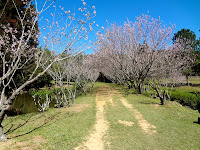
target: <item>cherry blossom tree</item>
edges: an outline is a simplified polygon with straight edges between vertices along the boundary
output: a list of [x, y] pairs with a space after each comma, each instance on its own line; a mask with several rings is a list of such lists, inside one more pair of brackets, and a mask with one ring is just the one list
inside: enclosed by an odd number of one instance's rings
[[[64, 8], [60, 7], [61, 12], [57, 13], [52, 11], [51, 15], [53, 18], [51, 22], [47, 19], [47, 25], [39, 29], [44, 31], [38, 34], [35, 26], [37, 22], [43, 19], [41, 15], [50, 7], [58, 7], [54, 5], [54, 1], [45, 0], [43, 5], [40, 11], [37, 4], [37, 0], [29, 1], [24, 0], [24, 3], [26, 3], [26, 7], [25, 11], [19, 12], [15, 4], [15, 0], [11, 0], [16, 9], [18, 14], [18, 18], [17, 18], [20, 22], [22, 31], [18, 32], [15, 28], [10, 26], [9, 24], [5, 25], [0, 25], [4, 32], [0, 37], [0, 53], [2, 73], [0, 77], [0, 140], [7, 140], [3, 132], [2, 122], [7, 111], [11, 109], [11, 105], [16, 97], [23, 88], [37, 80], [41, 76], [55, 63], [70, 57], [77, 54], [81, 51], [85, 49], [84, 41], [86, 41], [88, 32], [92, 30], [92, 26], [91, 19], [96, 15], [96, 11], [94, 7], [88, 9], [86, 2], [82, 0], [83, 4], [81, 8], [77, 9], [79, 13], [75, 14], [75, 12], [71, 13], [70, 10], [65, 10]], [[35, 61], [35, 68], [31, 75], [20, 85], [13, 88], [9, 85], [14, 84], [13, 78], [17, 70], [24, 68], [33, 58]], [[29, 44], [30, 40], [33, 39], [37, 40], [41, 34], [42, 38], [43, 36], [44, 44], [43, 42], [44, 48], [42, 49], [35, 47], [31, 47]], [[26, 16], [30, 17], [30, 21], [31, 23], [28, 30], [26, 24]], [[43, 71], [38, 74], [35, 74], [39, 68], [44, 68]], [[63, 54], [70, 51], [70, 55], [64, 56]], [[31, 4], [33, 2], [36, 8], [33, 8]], [[50, 52], [47, 57], [46, 49]], [[92, 10], [92, 13], [89, 11]]]
[[80, 92], [82, 92], [86, 94], [93, 87], [95, 82], [98, 77], [99, 73], [97, 69], [93, 67], [93, 62], [94, 60], [91, 54], [87, 56], [83, 54], [85, 53], [80, 53], [80, 54], [70, 58], [62, 60], [58, 62], [57, 62], [48, 69], [48, 73], [51, 75], [55, 82], [55, 86], [58, 86], [60, 88], [61, 92], [57, 93], [55, 93], [55, 97], [62, 97], [59, 100], [56, 98], [57, 103], [62, 104], [67, 103], [68, 107], [69, 106], [73, 105], [74, 99], [75, 101], [76, 95]]
[[181, 74], [181, 68], [186, 67], [191, 61], [189, 55], [190, 47], [184, 48], [184, 43], [174, 43], [172, 46], [171, 40], [174, 27], [172, 26], [164, 26], [159, 18], [155, 19], [148, 15], [141, 15], [143, 16], [136, 17], [136, 21], [134, 23], [127, 20], [122, 27], [114, 24], [104, 30], [105, 34], [98, 33], [99, 43], [96, 54], [99, 58], [99, 63], [102, 67], [102, 72], [107, 76], [115, 82], [122, 84], [127, 83], [130, 87], [134, 87], [138, 94], [142, 94], [144, 89], [145, 84], [150, 85], [155, 89], [161, 101], [161, 104], [164, 104], [163, 95], [166, 91], [160, 91], [160, 85], [163, 85], [164, 80], [167, 76], [172, 78], [176, 74]]

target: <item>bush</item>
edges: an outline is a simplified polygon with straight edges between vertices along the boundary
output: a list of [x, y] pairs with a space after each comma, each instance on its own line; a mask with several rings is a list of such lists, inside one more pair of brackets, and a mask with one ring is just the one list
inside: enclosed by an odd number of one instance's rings
[[171, 99], [172, 101], [176, 101], [185, 106], [187, 106], [193, 109], [199, 109], [197, 108], [199, 103], [200, 103], [200, 97], [199, 95], [187, 92], [176, 91], [172, 91], [171, 94]]

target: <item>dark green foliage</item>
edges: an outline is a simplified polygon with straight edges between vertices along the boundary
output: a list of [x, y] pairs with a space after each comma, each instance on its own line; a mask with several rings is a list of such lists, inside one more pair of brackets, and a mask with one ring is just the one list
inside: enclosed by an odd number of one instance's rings
[[54, 89], [50, 90], [44, 89], [41, 90], [33, 90], [31, 93], [32, 97], [34, 94], [34, 96], [39, 97], [43, 100], [47, 99], [46, 98], [46, 94], [50, 95], [51, 97], [54, 92]]
[[[0, 3], [0, 14], [2, 14], [2, 15], [0, 19], [0, 24], [5, 25], [11, 24], [10, 25], [10, 26], [18, 31], [17, 35], [16, 35], [18, 40], [19, 39], [21, 38], [22, 30], [23, 32], [21, 21], [19, 17], [19, 15], [22, 17], [24, 17], [24, 12], [26, 11], [26, 15], [24, 19], [23, 20], [23, 26], [25, 27], [24, 31], [26, 32], [31, 29], [35, 15], [32, 14], [34, 10], [35, 12], [35, 6], [32, 4], [28, 9], [28, 11], [25, 10], [27, 10], [27, 5], [31, 0], [24, 1], [18, 0], [1, 0]], [[33, 47], [37, 47], [38, 43], [36, 36], [35, 34], [35, 36], [29, 39], [28, 44], [29, 46]], [[34, 24], [35, 29], [36, 29], [34, 33], [32, 32], [33, 36], [35, 32], [39, 33], [38, 25], [37, 21], [35, 25]], [[1, 36], [4, 32], [4, 28], [0, 28], [0, 34]]]
[[176, 101], [185, 106], [187, 106], [193, 109], [199, 109], [197, 108], [199, 103], [200, 103], [200, 95], [198, 92], [197, 94], [193, 93], [186, 92], [176, 91], [172, 91], [171, 94], [171, 100]]
[[200, 41], [196, 39], [196, 34], [192, 31], [189, 30], [191, 29], [181, 29], [181, 30], [174, 34], [173, 41], [174, 43], [177, 39], [181, 39], [186, 42], [186, 41], [190, 40], [191, 41], [187, 44], [191, 45], [194, 50], [197, 50], [199, 48], [200, 42]]
[[193, 66], [192, 67], [193, 74], [196, 75], [200, 76], [200, 49], [197, 51], [195, 51], [195, 61]]
[[[19, 18], [19, 14], [20, 14], [22, 18], [23, 14], [27, 9], [27, 4], [31, 1], [29, 0], [25, 1], [17, 0], [0, 0], [0, 14], [2, 14], [1, 18], [0, 19], [0, 24], [7, 26], [9, 23], [11, 27], [17, 30], [17, 34], [15, 38], [20, 39], [22, 32], [22, 27], [21, 22]], [[36, 65], [35, 64], [34, 59], [32, 59], [22, 68], [17, 70], [13, 78], [13, 82], [10, 84], [9, 88], [14, 89], [18, 87], [24, 83], [30, 76], [34, 69]], [[25, 32], [27, 32], [31, 28], [33, 24], [32, 20], [34, 20], [35, 15], [34, 17], [35, 6], [32, 4], [29, 9], [31, 9], [25, 13], [27, 14], [23, 21], [23, 25], [25, 28]], [[49, 75], [45, 74], [44, 76], [40, 77], [37, 81], [32, 84], [28, 86], [23, 90], [28, 90], [31, 88], [37, 88], [37, 89], [44, 86], [44, 85], [49, 84], [51, 79]], [[38, 27], [38, 23], [36, 22], [35, 26], [34, 24], [36, 30], [31, 34], [35, 35], [29, 39], [28, 44], [31, 47], [37, 47], [38, 43], [35, 32], [38, 33], [39, 31]], [[2, 74], [2, 60], [0, 60], [0, 77]], [[10, 58], [11, 60], [9, 53], [5, 56], [9, 63]], [[0, 35], [4, 34], [4, 32], [3, 28], [0, 28]], [[0, 51], [4, 51], [6, 47], [1, 47]], [[21, 62], [23, 63], [25, 62], [25, 58], [22, 57]], [[43, 70], [41, 68], [37, 73], [37, 74]], [[11, 90], [7, 88], [6, 88], [6, 94], [8, 90], [9, 91]], [[16, 4], [16, 9], [15, 7]]]

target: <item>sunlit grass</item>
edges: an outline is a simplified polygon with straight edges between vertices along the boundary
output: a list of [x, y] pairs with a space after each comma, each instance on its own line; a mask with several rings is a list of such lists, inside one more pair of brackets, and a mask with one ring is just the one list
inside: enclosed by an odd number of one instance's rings
[[[92, 92], [87, 95], [88, 96], [83, 95], [78, 97], [75, 101], [74, 107], [69, 108], [53, 109], [49, 109], [49, 111], [41, 113], [33, 113], [12, 117], [8, 117], [3, 123], [4, 131], [8, 131], [11, 128], [11, 132], [7, 133], [7, 138], [11, 138], [17, 142], [30, 142], [29, 140], [37, 136], [40, 136], [44, 138], [46, 142], [42, 143], [41, 149], [56, 149], [60, 150], [67, 149], [71, 150], [72, 149], [85, 140], [85, 138], [89, 133], [95, 122], [95, 117], [96, 112], [95, 103], [95, 97], [98, 86], [93, 88]], [[20, 147], [15, 147], [15, 145], [10, 145], [7, 149], [20, 149]], [[13, 131], [12, 130], [18, 128]], [[30, 133], [28, 132], [33, 131]]]
[[182, 87], [178, 87], [177, 90], [177, 91], [188, 92], [200, 92], [200, 87], [184, 86], [180, 86]]
[[[91, 93], [85, 96], [85, 95], [80, 96], [76, 99], [75, 104], [72, 108], [50, 109], [49, 111], [42, 113], [33, 113], [12, 117], [8, 117], [3, 123], [5, 132], [11, 129], [6, 136], [12, 138], [16, 143], [9, 146], [7, 149], [14, 149], [18, 150], [24, 148], [22, 144], [17, 146], [17, 143], [27, 143], [31, 146], [35, 142], [31, 140], [35, 137], [41, 136], [45, 142], [42, 142], [40, 148], [32, 147], [32, 149], [54, 149], [59, 150], [68, 149], [72, 150], [83, 142], [86, 141], [88, 136], [93, 129], [96, 118], [96, 112], [95, 97], [97, 89], [101, 86], [108, 85], [118, 90], [129, 103], [132, 104], [133, 108], [140, 112], [146, 121], [155, 126], [158, 133], [150, 134], [145, 133], [138, 124], [138, 122], [134, 115], [135, 114], [121, 104], [119, 97], [113, 95], [113, 105], [107, 103], [105, 110], [105, 117], [109, 123], [109, 128], [104, 137], [105, 145], [105, 149], [111, 149], [116, 150], [127, 149], [160, 149], [164, 150], [173, 149], [179, 149], [183, 150], [192, 149], [199, 149], [200, 145], [200, 125], [196, 123], [199, 115], [198, 111], [187, 108], [182, 106], [176, 102], [167, 101], [167, 104], [163, 106], [159, 105], [159, 99], [152, 99], [142, 95], [132, 94], [133, 90], [126, 89], [125, 91], [123, 86], [118, 86], [114, 84], [96, 83]], [[133, 122], [133, 126], [126, 126], [118, 122], [119, 120]], [[184, 90], [188, 88], [180, 86], [180, 90]], [[16, 136], [21, 135], [23, 136], [16, 137]], [[191, 90], [197, 90], [195, 88]]]
[[200, 84], [200, 77], [198, 76], [190, 76], [189, 78], [189, 82], [193, 84]]
[[[140, 112], [147, 121], [156, 127], [157, 133], [151, 135], [144, 133], [138, 125], [135, 119], [134, 115], [126, 109], [122, 105], [116, 97], [115, 99], [116, 107], [107, 107], [107, 112], [108, 118], [111, 124], [110, 130], [111, 148], [112, 149], [163, 149], [161, 150], [176, 149], [186, 150], [191, 149], [200, 149], [200, 125], [196, 123], [198, 118], [199, 114], [197, 110], [192, 110], [186, 107], [182, 106], [176, 102], [167, 101], [167, 104], [163, 106], [158, 104], [161, 102], [157, 99], [152, 99], [145, 96], [136, 94], [132, 94], [126, 95], [122, 87], [117, 86], [116, 88], [119, 89], [124, 96], [127, 100], [134, 108]], [[118, 119], [131, 120], [136, 124], [132, 127], [128, 127], [117, 124], [116, 121]], [[118, 113], [114, 115], [114, 113]]]

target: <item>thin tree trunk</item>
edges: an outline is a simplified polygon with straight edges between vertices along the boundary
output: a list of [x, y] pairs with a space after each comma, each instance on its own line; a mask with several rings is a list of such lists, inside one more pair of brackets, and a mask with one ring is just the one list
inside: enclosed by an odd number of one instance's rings
[[190, 76], [186, 75], [187, 84], [189, 87], [189, 77]]
[[2, 123], [5, 116], [6, 112], [5, 110], [0, 110], [0, 141], [6, 141], [7, 139], [5, 135], [4, 135]]

